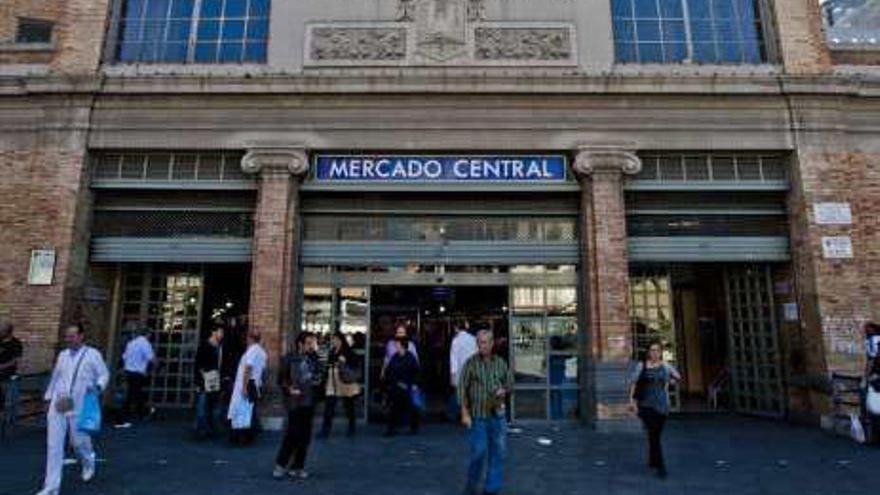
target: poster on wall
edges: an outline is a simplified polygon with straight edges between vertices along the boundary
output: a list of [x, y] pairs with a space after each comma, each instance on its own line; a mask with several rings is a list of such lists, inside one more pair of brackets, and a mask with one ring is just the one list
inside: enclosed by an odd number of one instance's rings
[[28, 285], [51, 285], [53, 281], [56, 255], [55, 250], [31, 250], [28, 280]]
[[852, 213], [849, 203], [823, 202], [814, 204], [814, 211], [815, 223], [819, 225], [852, 225]]
[[831, 237], [822, 237], [823, 257], [827, 259], [846, 259], [853, 258], [853, 252], [852, 241], [849, 236], [833, 236]]

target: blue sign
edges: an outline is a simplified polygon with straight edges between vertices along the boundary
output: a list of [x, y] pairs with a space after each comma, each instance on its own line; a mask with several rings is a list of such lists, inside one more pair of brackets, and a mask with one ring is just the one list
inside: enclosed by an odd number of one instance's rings
[[564, 155], [436, 155], [409, 156], [401, 155], [317, 155], [315, 159], [315, 180], [322, 182], [566, 182], [567, 161]]

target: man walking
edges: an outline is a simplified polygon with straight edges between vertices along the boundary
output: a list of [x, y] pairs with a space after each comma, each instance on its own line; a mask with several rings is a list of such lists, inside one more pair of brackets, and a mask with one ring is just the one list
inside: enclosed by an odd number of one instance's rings
[[194, 381], [197, 388], [196, 417], [196, 434], [198, 438], [213, 437], [217, 432], [217, 427], [221, 388], [221, 371], [223, 353], [222, 344], [224, 337], [224, 330], [222, 326], [214, 325], [208, 338], [200, 344], [196, 354], [196, 365]]
[[109, 374], [105, 363], [99, 351], [84, 344], [84, 328], [78, 324], [69, 326], [64, 329], [64, 338], [68, 348], [59, 354], [44, 399], [48, 402], [47, 423], [47, 460], [44, 487], [37, 495], [59, 495], [64, 457], [65, 441], [68, 435], [81, 463], [82, 469], [81, 475], [84, 482], [91, 481], [95, 474], [95, 457], [90, 436], [77, 431], [77, 418], [83, 406], [83, 399], [88, 392], [102, 393], [109, 381]]
[[311, 440], [313, 420], [315, 406], [314, 401], [315, 391], [321, 384], [322, 375], [317, 354], [317, 338], [313, 333], [303, 331], [297, 337], [294, 351], [282, 359], [279, 375], [279, 385], [285, 398], [288, 411], [288, 420], [283, 442], [277, 456], [273, 477], [279, 479], [289, 476], [295, 479], [306, 479], [308, 475], [304, 468], [308, 449]]
[[17, 371], [23, 352], [22, 344], [13, 334], [13, 325], [7, 321], [1, 321], [0, 326], [0, 407], [3, 413], [1, 417], [3, 422], [0, 426], [0, 433], [4, 433], [14, 426], [17, 418], [18, 392], [18, 382]]
[[450, 368], [450, 381], [452, 392], [450, 396], [449, 413], [449, 419], [455, 421], [458, 419], [461, 406], [458, 399], [458, 382], [460, 372], [467, 360], [477, 353], [477, 346], [476, 339], [470, 332], [467, 320], [462, 320], [457, 323], [456, 333], [451, 343], [449, 358]]
[[247, 334], [248, 348], [239, 363], [233, 388], [229, 407], [228, 418], [232, 423], [232, 430], [231, 439], [234, 444], [251, 444], [259, 428], [259, 423], [257, 411], [257, 403], [262, 393], [263, 376], [267, 363], [267, 352], [260, 346], [261, 334], [256, 330], [252, 330]]
[[504, 460], [506, 452], [507, 428], [505, 413], [505, 403], [512, 390], [513, 378], [506, 362], [494, 354], [494, 338], [491, 330], [481, 330], [477, 336], [478, 354], [471, 357], [465, 364], [460, 374], [458, 387], [461, 404], [462, 424], [469, 429], [470, 459], [465, 494], [474, 495], [481, 479], [484, 465], [488, 458], [488, 466], [483, 495], [497, 495], [501, 491], [503, 479]]
[[150, 367], [155, 364], [156, 360], [153, 348], [147, 337], [150, 330], [142, 326], [136, 336], [128, 342], [122, 357], [127, 387], [127, 393], [123, 407], [126, 422], [117, 426], [124, 427], [131, 426], [130, 420], [134, 419], [143, 420], [147, 415], [147, 396], [144, 388], [148, 385]]

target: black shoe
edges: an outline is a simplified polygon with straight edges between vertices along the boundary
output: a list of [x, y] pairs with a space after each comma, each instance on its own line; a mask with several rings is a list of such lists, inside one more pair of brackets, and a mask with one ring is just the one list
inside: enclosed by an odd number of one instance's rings
[[668, 473], [664, 466], [659, 468], [657, 468], [655, 473], [657, 477], [661, 479], [665, 479], [668, 475]]
[[327, 431], [320, 431], [317, 435], [316, 437], [319, 439], [327, 439], [329, 436], [329, 432]]
[[391, 430], [387, 430], [384, 434], [385, 437], [395, 437], [396, 435], [396, 431]]

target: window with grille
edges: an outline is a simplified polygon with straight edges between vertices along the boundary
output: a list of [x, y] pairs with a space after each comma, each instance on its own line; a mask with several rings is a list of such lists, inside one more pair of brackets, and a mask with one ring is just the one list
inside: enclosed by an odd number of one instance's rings
[[92, 185], [112, 184], [116, 182], [132, 182], [173, 183], [188, 182], [252, 183], [253, 179], [242, 172], [240, 164], [242, 152], [124, 152], [120, 153], [99, 153], [93, 158]]
[[44, 20], [25, 18], [19, 18], [16, 34], [16, 43], [32, 44], [46, 44], [51, 43], [54, 23], [50, 21]]
[[760, 64], [768, 61], [764, 31], [761, 19], [760, 0], [612, 0], [613, 28], [617, 63], [697, 63], [720, 64]]
[[128, 63], [200, 63], [207, 64], [240, 63], [262, 63], [266, 61], [268, 38], [270, 0], [121, 0], [122, 4], [119, 35], [116, 56], [117, 61]]
[[656, 154], [647, 153], [639, 155], [642, 161], [642, 170], [633, 180], [672, 183], [706, 183], [779, 184], [788, 181], [787, 162], [783, 156], [775, 154], [760, 155], [756, 154], [742, 154], [672, 153]]
[[880, 48], [880, 0], [820, 0], [824, 23], [829, 44], [833, 46], [859, 45]]

